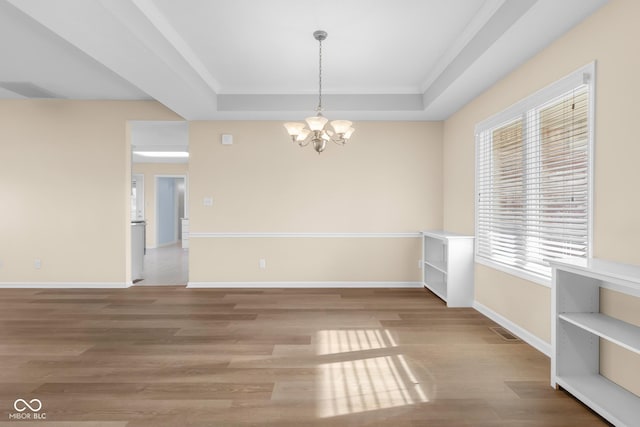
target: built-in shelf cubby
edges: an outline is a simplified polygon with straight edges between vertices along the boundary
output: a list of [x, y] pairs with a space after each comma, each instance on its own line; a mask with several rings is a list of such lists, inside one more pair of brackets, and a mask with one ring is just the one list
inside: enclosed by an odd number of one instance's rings
[[556, 387], [560, 386], [566, 390], [616, 426], [640, 426], [640, 397], [617, 384], [600, 375], [600, 339], [605, 340], [640, 355], [640, 326], [616, 319], [600, 312], [600, 289], [605, 288], [640, 298], [640, 267], [623, 264], [597, 259], [588, 260], [552, 261], [553, 272], [552, 297], [552, 337], [551, 386]]
[[423, 282], [425, 287], [447, 303], [448, 307], [472, 307], [474, 296], [473, 277], [473, 236], [468, 236], [442, 231], [424, 231], [423, 236]]

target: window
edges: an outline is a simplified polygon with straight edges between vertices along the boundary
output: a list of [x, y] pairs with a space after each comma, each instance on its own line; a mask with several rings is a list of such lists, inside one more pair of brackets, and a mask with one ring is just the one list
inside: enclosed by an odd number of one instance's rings
[[476, 176], [477, 201], [476, 208], [476, 261], [545, 284], [549, 283], [552, 272], [546, 260], [564, 258], [586, 258], [590, 256], [591, 221], [591, 180], [594, 64], [590, 64], [503, 112], [479, 124], [476, 128], [476, 151], [477, 155]]

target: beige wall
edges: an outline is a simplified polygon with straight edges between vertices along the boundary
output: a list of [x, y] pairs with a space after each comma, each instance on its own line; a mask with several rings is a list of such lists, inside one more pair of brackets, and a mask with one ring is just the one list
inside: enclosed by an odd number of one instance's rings
[[[290, 237], [270, 238], [196, 238], [190, 240], [190, 282], [291, 282], [364, 282], [368, 283], [381, 282], [420, 282], [420, 271], [416, 263], [420, 258], [420, 240], [416, 238], [318, 238]], [[266, 269], [259, 269], [259, 259], [265, 259]]]
[[[156, 102], [36, 100], [1, 100], [0, 105], [0, 233], [2, 241], [0, 245], [0, 283], [69, 283], [73, 282], [94, 283], [99, 282], [125, 284], [128, 267], [126, 261], [129, 233], [130, 153], [127, 141], [127, 120], [172, 120], [180, 118]], [[34, 269], [34, 259], [42, 259], [42, 268]]]
[[[640, 252], [637, 248], [640, 240], [640, 198], [636, 197], [640, 180], [640, 145], [635, 137], [637, 118], [640, 108], [631, 94], [640, 93], [640, 81], [637, 77], [637, 71], [640, 67], [640, 55], [634, 54], [632, 40], [640, 40], [640, 26], [636, 23], [640, 12], [640, 3], [633, 0], [616, 0], [611, 2], [564, 36], [474, 100], [446, 121], [444, 125], [444, 225], [446, 229], [466, 233], [474, 232], [474, 128], [476, 124], [593, 60], [597, 60], [595, 144], [594, 256], [616, 261], [640, 264]], [[540, 318], [550, 312], [550, 296], [548, 288], [524, 281], [483, 266], [476, 266], [476, 300], [544, 340], [549, 341], [549, 322], [540, 323]], [[638, 384], [627, 382], [620, 376], [623, 385], [638, 390]], [[614, 303], [606, 309], [613, 314], [617, 313], [618, 307]], [[639, 372], [637, 359], [633, 369]]]
[[549, 288], [491, 268], [480, 264], [476, 264], [475, 273], [475, 300], [487, 306], [549, 344], [551, 338], [551, 321], [550, 302], [551, 294]]
[[[616, 382], [625, 386], [628, 389], [640, 397], [640, 355], [637, 354], [605, 341], [601, 339], [601, 351], [600, 355], [601, 361], [601, 373]], [[602, 288], [600, 304], [601, 312], [626, 322], [640, 326], [640, 298], [632, 298], [620, 293]]]
[[[145, 202], [144, 202], [146, 226], [146, 242], [147, 248], [156, 248], [156, 206], [155, 179], [156, 175], [188, 175], [188, 163], [137, 163], [133, 165], [133, 174], [144, 174], [144, 194]], [[188, 191], [188, 178], [187, 180], [187, 193]]]
[[[290, 142], [281, 122], [230, 122], [190, 122], [190, 227], [192, 233], [231, 232], [256, 233], [404, 233], [442, 227], [442, 140], [441, 123], [409, 122], [356, 122], [357, 130], [349, 144], [343, 147], [332, 144], [319, 156], [310, 147], [300, 148]], [[273, 241], [245, 237], [237, 241], [215, 238], [192, 238], [190, 242], [190, 280], [195, 282], [220, 281], [339, 281], [375, 280], [371, 263], [378, 263], [386, 268], [377, 281], [420, 281], [418, 238], [357, 238], [347, 243], [343, 239], [322, 237], [313, 243], [305, 238], [290, 238]], [[251, 270], [258, 264], [258, 254], [267, 261], [267, 268], [259, 275]], [[234, 145], [220, 145], [220, 136], [225, 132], [234, 136]], [[205, 207], [202, 202], [204, 197], [213, 197], [213, 207]], [[406, 255], [410, 261], [400, 259], [399, 253]]]

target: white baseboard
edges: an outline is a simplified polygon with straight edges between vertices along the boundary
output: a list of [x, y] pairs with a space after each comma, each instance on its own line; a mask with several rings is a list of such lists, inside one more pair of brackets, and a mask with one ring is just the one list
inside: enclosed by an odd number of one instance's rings
[[482, 304], [474, 300], [473, 308], [511, 332], [515, 335], [547, 356], [551, 358], [551, 344], [545, 341], [499, 314]]
[[120, 282], [0, 282], [0, 289], [81, 289], [124, 289], [132, 286], [132, 283]]
[[372, 232], [367, 233], [325, 232], [297, 232], [295, 233], [279, 232], [195, 232], [190, 232], [188, 237], [199, 238], [419, 238], [423, 235], [419, 232], [382, 232], [378, 233]]
[[366, 281], [360, 282], [354, 281], [346, 282], [329, 281], [325, 282], [188, 282], [187, 287], [190, 288], [423, 288], [423, 282], [372, 282]]

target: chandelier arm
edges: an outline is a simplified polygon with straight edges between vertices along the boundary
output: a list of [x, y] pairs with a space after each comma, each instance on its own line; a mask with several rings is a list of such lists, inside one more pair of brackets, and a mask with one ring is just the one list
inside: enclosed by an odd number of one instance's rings
[[336, 144], [339, 145], [346, 145], [344, 144], [348, 141], [342, 136], [339, 135], [341, 134], [335, 134], [330, 136], [330, 140]]
[[298, 141], [298, 145], [301, 147], [306, 147], [311, 142], [313, 133], [310, 133], [304, 140]]

